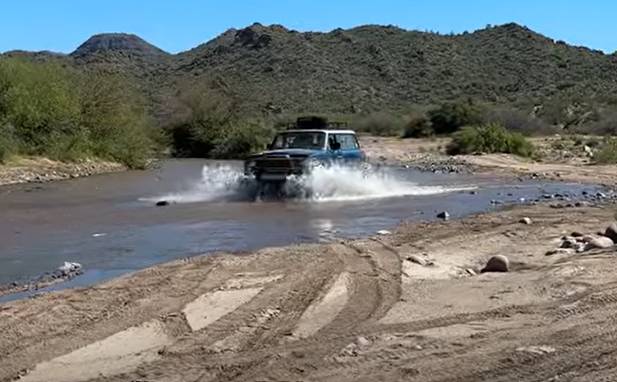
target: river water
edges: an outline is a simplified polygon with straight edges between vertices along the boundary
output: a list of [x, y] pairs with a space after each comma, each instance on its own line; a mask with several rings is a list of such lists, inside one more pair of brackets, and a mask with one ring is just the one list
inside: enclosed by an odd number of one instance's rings
[[[246, 196], [246, 188], [240, 181], [240, 162], [216, 162], [201, 160], [168, 160], [157, 169], [112, 174], [39, 185], [0, 187], [0, 284], [25, 281], [55, 269], [65, 261], [80, 262], [86, 272], [60, 287], [86, 285], [173, 259], [217, 251], [247, 251], [269, 246], [330, 240], [336, 237], [355, 237], [394, 227], [402, 220], [433, 220], [438, 212], [447, 210], [454, 218], [495, 208], [491, 200], [518, 203], [539, 198], [546, 193], [567, 193], [574, 196], [595, 191], [593, 186], [560, 183], [507, 181], [471, 175], [449, 175], [425, 173], [403, 168], [380, 169], [369, 173], [342, 169], [323, 169], [311, 178], [296, 181], [314, 190], [313, 197], [306, 199], [255, 201]], [[153, 204], [159, 200], [171, 201], [169, 206], [157, 207]]]

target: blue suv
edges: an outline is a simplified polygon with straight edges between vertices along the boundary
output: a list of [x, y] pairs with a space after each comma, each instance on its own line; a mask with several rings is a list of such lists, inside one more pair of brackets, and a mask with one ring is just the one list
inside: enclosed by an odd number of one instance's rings
[[365, 161], [365, 154], [361, 151], [359, 143], [354, 131], [341, 129], [344, 125], [340, 123], [328, 123], [325, 119], [317, 117], [299, 118], [297, 122], [286, 131], [278, 133], [264, 152], [250, 156], [245, 162], [245, 175], [252, 176], [259, 182], [284, 182], [288, 176], [305, 174], [315, 167], [322, 166], [329, 166], [334, 164], [347, 165], [359, 164]]

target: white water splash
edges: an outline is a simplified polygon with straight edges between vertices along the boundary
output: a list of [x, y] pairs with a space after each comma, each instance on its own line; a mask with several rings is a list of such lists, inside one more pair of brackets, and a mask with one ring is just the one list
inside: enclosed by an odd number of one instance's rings
[[244, 177], [243, 173], [237, 168], [226, 165], [205, 165], [202, 169], [201, 179], [188, 187], [184, 190], [156, 197], [141, 198], [140, 200], [149, 202], [166, 201], [172, 203], [185, 203], [208, 202], [230, 199], [239, 195]]
[[[296, 199], [318, 202], [341, 201], [356, 201], [360, 200], [419, 195], [430, 195], [472, 189], [476, 187], [422, 186], [410, 181], [403, 180], [387, 170], [370, 170], [337, 166], [316, 168], [310, 175], [298, 177], [290, 176], [283, 189], [286, 195]], [[245, 177], [239, 168], [228, 166], [211, 166], [207, 165], [203, 167], [201, 179], [185, 190], [153, 198], [142, 198], [143, 201], [154, 202], [163, 200], [172, 203], [187, 203], [253, 199], [257, 193], [258, 188], [255, 182]]]
[[311, 175], [298, 179], [299, 184], [304, 188], [311, 191], [311, 200], [320, 202], [337, 201], [350, 201], [407, 196], [432, 195], [474, 188], [471, 187], [422, 186], [412, 182], [401, 179], [394, 174], [386, 170], [364, 170], [356, 168], [334, 166], [315, 168]]

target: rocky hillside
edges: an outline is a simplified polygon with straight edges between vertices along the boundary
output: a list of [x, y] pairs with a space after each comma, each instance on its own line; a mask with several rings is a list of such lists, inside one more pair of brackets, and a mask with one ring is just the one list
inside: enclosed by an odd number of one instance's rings
[[403, 30], [395, 27], [365, 26], [347, 30], [336, 30], [329, 33], [298, 33], [279, 26], [265, 27], [257, 24], [239, 31], [231, 30], [211, 42], [179, 55], [175, 72], [187, 75], [216, 75], [226, 79], [233, 88], [239, 88], [252, 104], [283, 111], [326, 110], [344, 112], [355, 112], [369, 109], [395, 107], [413, 103], [433, 103], [463, 97], [471, 97], [500, 102], [508, 102], [523, 97], [542, 98], [572, 88], [578, 91], [608, 94], [617, 87], [617, 60], [598, 52], [553, 41], [515, 23], [467, 34], [448, 36]]
[[[530, 104], [561, 94], [574, 94], [595, 97], [609, 97], [617, 91], [617, 56], [552, 40], [517, 24], [508, 24], [457, 35], [447, 35], [405, 30], [391, 26], [363, 26], [346, 30], [339, 29], [326, 33], [300, 33], [278, 25], [266, 26], [255, 24], [240, 30], [231, 29], [214, 39], [191, 50], [174, 55], [169, 54], [133, 35], [121, 34], [95, 35], [69, 55], [61, 58], [83, 68], [96, 67], [123, 73], [135, 78], [151, 100], [157, 115], [165, 115], [173, 98], [181, 88], [198, 82], [215, 80], [238, 95], [246, 113], [291, 113], [312, 112], [355, 113], [383, 109], [398, 109], [413, 104], [433, 104], [466, 97], [498, 103], [526, 102]], [[46, 53], [30, 54], [39, 60]]]
[[77, 65], [84, 66], [101, 66], [111, 69], [115, 69], [129, 73], [139, 78], [144, 77], [148, 74], [158, 71], [163, 71], [173, 65], [173, 59], [171, 55], [145, 41], [136, 35], [119, 33], [113, 33], [111, 34], [102, 34], [94, 35], [81, 45], [73, 52], [70, 55]]

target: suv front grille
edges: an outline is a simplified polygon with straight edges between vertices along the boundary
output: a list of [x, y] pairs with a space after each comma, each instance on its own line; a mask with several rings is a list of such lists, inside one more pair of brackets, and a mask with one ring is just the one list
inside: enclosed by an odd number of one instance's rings
[[263, 168], [279, 168], [288, 169], [293, 167], [293, 165], [292, 161], [286, 158], [268, 158], [257, 162], [258, 167]]
[[283, 172], [288, 173], [294, 170], [302, 168], [302, 164], [303, 158], [296, 158], [281, 157], [277, 158], [264, 158], [256, 161], [256, 168], [264, 172], [270, 172], [279, 173]]

